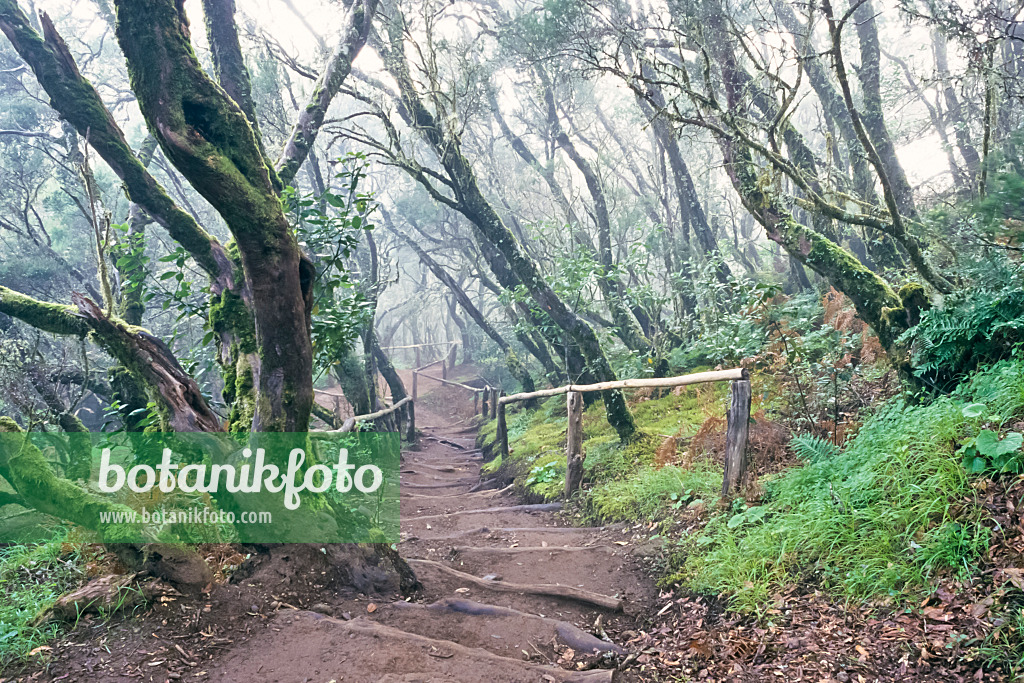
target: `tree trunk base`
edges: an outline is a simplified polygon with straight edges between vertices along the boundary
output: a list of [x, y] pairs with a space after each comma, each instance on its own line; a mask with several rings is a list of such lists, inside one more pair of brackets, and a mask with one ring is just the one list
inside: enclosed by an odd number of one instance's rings
[[300, 582], [314, 576], [318, 582], [329, 588], [351, 588], [369, 595], [399, 592], [406, 596], [419, 589], [420, 585], [414, 572], [395, 550], [385, 544], [356, 545], [352, 544], [276, 544], [272, 545], [251, 546], [257, 551], [232, 574], [231, 583], [258, 582], [268, 589]]

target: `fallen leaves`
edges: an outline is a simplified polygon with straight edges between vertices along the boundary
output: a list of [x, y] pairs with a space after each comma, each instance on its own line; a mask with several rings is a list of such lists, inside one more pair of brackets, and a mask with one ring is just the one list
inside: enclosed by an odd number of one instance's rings
[[1024, 591], [1024, 569], [1018, 568], [1002, 568], [998, 571], [1003, 575], [1019, 590]]

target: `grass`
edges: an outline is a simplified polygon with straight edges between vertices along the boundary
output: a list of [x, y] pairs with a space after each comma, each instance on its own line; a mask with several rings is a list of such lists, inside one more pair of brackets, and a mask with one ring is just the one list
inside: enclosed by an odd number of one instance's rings
[[83, 580], [82, 558], [75, 545], [66, 543], [62, 535], [46, 543], [29, 545], [15, 545], [0, 549], [0, 670], [28, 658], [34, 650], [50, 641], [58, 632], [58, 624], [35, 626], [31, 623], [39, 612], [49, 606], [62, 594], [78, 586]]
[[731, 595], [734, 609], [758, 613], [779, 588], [809, 577], [851, 601], [883, 596], [898, 601], [917, 596], [937, 570], [969, 573], [988, 545], [988, 532], [979, 524], [983, 510], [960, 502], [973, 498], [973, 490], [958, 453], [960, 442], [979, 426], [963, 415], [963, 407], [973, 401], [985, 402], [1006, 419], [1024, 409], [1024, 382], [1019, 364], [1001, 365], [980, 374], [957, 395], [940, 398], [926, 405], [897, 398], [877, 410], [842, 452], [789, 471], [768, 485], [767, 498], [756, 516], [737, 517], [742, 508], [727, 510], [712, 519], [701, 534], [685, 543], [679, 561], [682, 568], [670, 579], [702, 592]]
[[[850, 603], [911, 605], [925, 593], [937, 575], [971, 577], [990, 546], [984, 511], [975, 501], [974, 481], [962, 465], [961, 445], [985, 427], [1008, 429], [1024, 412], [1024, 362], [1004, 361], [978, 373], [953, 395], [938, 397], [899, 397], [877, 407], [843, 449], [806, 438], [797, 450], [807, 457], [804, 464], [760, 480], [765, 492], [757, 506], [738, 499], [725, 509], [718, 504], [722, 473], [718, 463], [698, 457], [692, 465], [655, 465], [655, 452], [666, 435], [691, 436], [706, 418], [724, 414], [726, 385], [633, 404], [634, 414], [646, 437], [622, 446], [605, 422], [601, 404], [591, 406], [584, 413], [585, 489], [579, 496], [583, 522], [669, 519], [673, 510], [699, 505], [712, 513], [703, 529], [670, 540], [676, 546], [664, 584], [680, 584], [688, 590], [727, 597], [732, 609], [765, 617], [774, 595], [787, 586], [807, 581]], [[509, 414], [511, 454], [498, 467], [528, 493], [547, 500], [562, 496], [564, 470], [565, 398], [554, 397], [535, 410]], [[1024, 670], [1024, 616], [1011, 611], [976, 649], [982, 661], [1014, 671]], [[762, 408], [779, 400], [778, 391], [767, 377], [754, 377]], [[983, 417], [972, 417], [966, 405], [984, 403]]]
[[680, 508], [684, 505], [713, 504], [717, 502], [723, 476], [719, 468], [708, 459], [696, 460], [693, 467], [685, 469], [674, 465], [668, 465], [660, 468], [644, 467], [631, 476], [595, 485], [591, 491], [587, 502], [593, 518], [610, 521], [654, 519], [668, 507]]
[[[605, 419], [603, 405], [599, 400], [585, 410], [583, 419], [584, 479], [586, 489], [581, 497], [586, 520], [606, 522], [656, 517], [659, 512], [697, 498], [711, 502], [721, 485], [721, 471], [709, 463], [700, 462], [692, 468], [686, 469], [672, 465], [654, 467], [654, 455], [666, 436], [691, 436], [709, 415], [724, 415], [727, 388], [724, 384], [689, 388], [678, 396], [672, 394], [653, 400], [638, 401], [632, 406], [635, 419], [645, 435], [623, 446]], [[498, 472], [515, 479], [523, 492], [534, 499], [555, 500], [564, 493], [566, 416], [565, 397], [557, 396], [544, 401], [536, 410], [522, 410], [508, 413], [510, 456], [504, 460], [496, 459], [485, 466], [489, 473]], [[493, 443], [495, 430], [493, 421], [481, 429], [483, 443]]]

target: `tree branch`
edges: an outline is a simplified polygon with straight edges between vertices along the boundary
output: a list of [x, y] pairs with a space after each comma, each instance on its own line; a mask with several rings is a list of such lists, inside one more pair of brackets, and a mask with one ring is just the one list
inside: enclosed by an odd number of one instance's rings
[[88, 336], [123, 365], [149, 389], [168, 427], [174, 431], [221, 431], [220, 420], [207, 404], [196, 382], [185, 372], [164, 343], [142, 328], [130, 326], [117, 318], [106, 316], [99, 306], [81, 294], [72, 294], [75, 306], [42, 302], [5, 287], [0, 287], [0, 312], [23, 321], [35, 328], [55, 334], [83, 337]]
[[278, 175], [285, 185], [290, 185], [313, 145], [324, 120], [327, 110], [351, 70], [352, 63], [366, 42], [378, 4], [378, 0], [351, 0], [342, 24], [340, 40], [316, 82], [309, 102], [301, 111], [276, 167]]
[[0, 0], [0, 28], [20, 55], [30, 66], [40, 84], [50, 97], [51, 105], [64, 118], [88, 141], [123, 182], [131, 200], [144, 208], [196, 261], [209, 274], [218, 290], [233, 286], [233, 267], [223, 247], [190, 216], [179, 208], [139, 161], [126, 141], [124, 135], [105, 106], [92, 84], [81, 75], [69, 51], [47, 15], [41, 15], [44, 36], [39, 35], [14, 0]]

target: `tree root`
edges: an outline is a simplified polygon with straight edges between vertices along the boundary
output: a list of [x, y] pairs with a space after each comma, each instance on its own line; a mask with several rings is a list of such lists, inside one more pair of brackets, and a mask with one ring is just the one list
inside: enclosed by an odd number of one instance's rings
[[548, 504], [529, 504], [468, 510], [456, 511], [448, 513], [428, 515], [424, 516], [407, 518], [403, 521], [408, 522], [422, 521], [462, 515], [492, 513], [519, 512], [543, 512], [560, 510], [563, 506], [559, 503], [552, 503]]
[[553, 584], [516, 584], [499, 581], [485, 580], [449, 567], [441, 563], [429, 560], [414, 559], [407, 561], [413, 565], [431, 567], [462, 582], [483, 589], [506, 593], [518, 593], [558, 598], [595, 606], [614, 612], [622, 612], [624, 603], [621, 599], [607, 596], [569, 586]]

